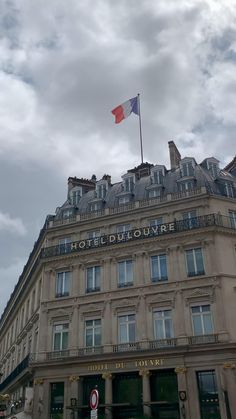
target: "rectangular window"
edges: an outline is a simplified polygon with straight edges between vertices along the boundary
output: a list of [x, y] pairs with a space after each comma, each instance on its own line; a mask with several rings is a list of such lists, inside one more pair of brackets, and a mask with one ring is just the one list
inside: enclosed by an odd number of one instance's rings
[[219, 404], [218, 390], [217, 388], [216, 375], [214, 370], [210, 370], [208, 371], [201, 371], [197, 372], [197, 376], [198, 388], [200, 407], [201, 415], [201, 419], [211, 419], [209, 418], [219, 419], [221, 418]]
[[174, 337], [173, 328], [172, 314], [171, 310], [163, 310], [161, 311], [155, 311], [153, 315], [154, 319], [154, 335], [156, 340], [166, 339]]
[[100, 319], [97, 319], [93, 320], [89, 320], [85, 322], [85, 343], [86, 347], [101, 346], [101, 321]]
[[130, 201], [130, 196], [123, 196], [119, 198], [119, 205], [123, 205], [129, 203]]
[[190, 191], [194, 189], [194, 185], [192, 181], [185, 181], [187, 182], [182, 182], [179, 184], [180, 190], [181, 192], [185, 192]]
[[209, 162], [209, 160], [207, 163], [208, 169], [213, 177], [214, 178], [216, 178], [218, 174], [219, 169], [218, 168], [218, 164], [213, 162]]
[[166, 280], [168, 279], [167, 270], [167, 266], [166, 255], [164, 254], [160, 255], [154, 256], [151, 257], [151, 278], [152, 282], [163, 281], [161, 280]]
[[229, 197], [234, 197], [234, 190], [231, 182], [225, 182], [224, 187], [226, 196]]
[[193, 167], [192, 162], [187, 162], [182, 164], [182, 174], [183, 178], [185, 176], [193, 176], [194, 172], [194, 171]]
[[124, 183], [125, 191], [128, 192], [133, 192], [134, 186], [134, 184], [133, 177], [129, 177], [125, 179]]
[[205, 274], [203, 258], [202, 249], [200, 248], [194, 248], [196, 249], [187, 250], [186, 253], [187, 269], [187, 273], [188, 277], [191, 277]]
[[199, 335], [205, 335], [212, 334], [213, 332], [213, 325], [211, 311], [210, 305], [202, 305], [198, 306], [191, 307], [192, 315], [193, 331], [194, 335], [198, 336]]
[[69, 209], [64, 210], [62, 214], [62, 218], [65, 218], [63, 219], [69, 218], [73, 216], [73, 209], [71, 208]]
[[118, 319], [119, 323], [119, 343], [124, 343], [135, 342], [135, 315], [133, 314], [131, 314], [129, 315], [120, 316]]
[[58, 272], [56, 278], [56, 296], [57, 298], [62, 297], [69, 296], [70, 286], [71, 272], [69, 271], [65, 271], [67, 272]]
[[67, 237], [59, 239], [59, 244], [60, 254], [69, 252], [71, 249], [71, 239], [70, 237]]
[[100, 237], [101, 235], [101, 231], [99, 230], [94, 230], [96, 231], [92, 231], [88, 232], [88, 239], [93, 239], [97, 237]]
[[161, 189], [159, 188], [155, 188], [157, 189], [153, 189], [149, 190], [148, 195], [149, 199], [150, 198], [160, 197], [161, 193]]
[[100, 291], [101, 281], [101, 267], [99, 266], [95, 266], [87, 268], [86, 273], [86, 293]]
[[51, 383], [50, 386], [50, 414], [50, 418], [53, 419], [61, 419], [63, 418], [64, 400], [64, 382], [58, 382], [54, 383]]
[[230, 224], [232, 228], [236, 229], [236, 211], [230, 211], [229, 209]]
[[119, 233], [127, 232], [127, 231], [131, 230], [131, 228], [130, 224], [125, 224], [121, 225], [118, 225], [116, 228], [116, 232]]
[[124, 287], [133, 285], [133, 261], [131, 260], [127, 260], [118, 263], [118, 287]]
[[97, 197], [101, 199], [104, 199], [106, 195], [106, 184], [101, 184], [103, 185], [97, 185]]
[[163, 176], [164, 178], [162, 170], [157, 170], [152, 173], [152, 177], [153, 183], [159, 184], [163, 184]]
[[53, 349], [54, 351], [58, 351], [67, 350], [68, 348], [68, 341], [69, 331], [69, 327], [68, 323], [64, 323], [66, 324], [62, 324], [54, 325], [53, 330]]
[[91, 212], [96, 211], [98, 211], [102, 209], [102, 207], [101, 202], [94, 202], [90, 204], [90, 210]]
[[150, 220], [150, 227], [153, 227], [163, 224], [163, 217], [158, 217], [158, 218]]
[[73, 190], [75, 191], [71, 191], [71, 201], [72, 205], [76, 205], [74, 206], [78, 205], [79, 201], [81, 197], [81, 191], [79, 190]]
[[184, 226], [189, 229], [193, 228], [197, 226], [197, 218], [196, 210], [191, 210], [183, 213]]

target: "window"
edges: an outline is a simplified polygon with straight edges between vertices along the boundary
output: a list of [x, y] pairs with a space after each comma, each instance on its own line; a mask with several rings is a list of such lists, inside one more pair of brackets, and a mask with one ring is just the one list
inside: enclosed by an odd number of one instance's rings
[[162, 224], [163, 222], [163, 217], [158, 217], [158, 218], [151, 220], [150, 221], [150, 227], [155, 227]]
[[201, 419], [208, 419], [210, 418], [219, 419], [221, 418], [219, 406], [219, 401], [217, 385], [215, 372], [213, 369], [208, 371], [198, 371], [197, 374], [198, 389], [201, 415]]
[[154, 319], [154, 335], [156, 340], [171, 338], [174, 336], [173, 331], [172, 313], [171, 310], [163, 310], [161, 311], [155, 311], [153, 315]]
[[124, 179], [124, 188], [126, 192], [133, 192], [134, 186], [134, 181], [133, 177], [128, 177]]
[[75, 189], [70, 192], [70, 198], [71, 204], [77, 206], [79, 203], [79, 201], [81, 197], [81, 189]]
[[71, 272], [69, 271], [65, 271], [67, 272], [58, 272], [56, 278], [56, 296], [57, 298], [67, 296], [69, 296], [70, 284]]
[[207, 161], [207, 165], [208, 169], [210, 172], [213, 178], [216, 178], [219, 172], [219, 170], [218, 163], [214, 163], [214, 162]]
[[188, 176], [192, 176], [194, 175], [194, 171], [193, 167], [192, 162], [185, 162], [187, 163], [182, 163], [182, 175], [183, 177]]
[[156, 170], [152, 172], [152, 182], [158, 184], [163, 184], [163, 176], [164, 178], [163, 171], [161, 170]]
[[182, 182], [179, 184], [180, 190], [181, 192], [185, 192], [190, 191], [194, 189], [194, 185], [192, 181], [185, 181], [187, 182]]
[[101, 321], [100, 319], [97, 319], [93, 320], [89, 320], [85, 322], [85, 343], [86, 347], [96, 346], [100, 346], [101, 344]]
[[73, 209], [71, 208], [69, 209], [67, 209], [62, 212], [62, 218], [65, 218], [63, 219], [69, 218], [73, 216]]
[[123, 205], [130, 202], [130, 197], [128, 196], [121, 196], [123, 197], [119, 197], [119, 205]]
[[54, 325], [53, 330], [53, 350], [56, 351], [67, 350], [68, 348], [68, 341], [69, 331], [69, 327], [68, 323], [64, 323], [66, 324], [62, 324]]
[[225, 182], [224, 184], [224, 188], [226, 196], [229, 197], [234, 197], [234, 190], [231, 182]]
[[201, 305], [199, 306], [195, 306], [191, 308], [192, 314], [193, 331], [194, 335], [203, 335], [212, 334], [213, 332], [213, 326], [210, 305]]
[[197, 221], [196, 216], [197, 218], [196, 210], [191, 210], [184, 213], [183, 214], [184, 226], [190, 229], [197, 225]]
[[92, 231], [88, 232], [88, 239], [93, 239], [97, 237], [100, 237], [101, 235], [101, 234], [100, 230], [94, 230], [96, 231]]
[[100, 199], [104, 199], [106, 195], [106, 184], [99, 184], [101, 185], [97, 185], [96, 189], [97, 195], [98, 198]]
[[97, 211], [101, 210], [102, 206], [101, 207], [101, 202], [92, 202], [90, 205], [90, 210], [91, 212], [96, 211]]
[[70, 251], [71, 247], [71, 239], [68, 237], [63, 238], [59, 239], [59, 245], [60, 253], [66, 253]]
[[168, 279], [167, 270], [166, 255], [164, 254], [160, 255], [154, 256], [151, 257], [151, 278], [152, 282], [163, 281], [161, 280], [166, 280]]
[[121, 225], [118, 225], [116, 228], [117, 233], [123, 233], [129, 231], [131, 228], [130, 224], [125, 224]]
[[148, 191], [148, 196], [149, 198], [160, 197], [161, 193], [161, 189], [159, 188], [155, 188], [157, 189], [152, 189]]
[[95, 266], [87, 268], [86, 273], [86, 292], [88, 293], [98, 291], [100, 291], [100, 283], [101, 271], [100, 266]]
[[124, 287], [133, 285], [133, 264], [132, 260], [127, 260], [118, 263], [118, 287]]
[[202, 250], [201, 248], [194, 248], [196, 249], [187, 250], [186, 253], [187, 269], [187, 273], [188, 277], [191, 277], [205, 274], [203, 259]]
[[118, 318], [119, 322], [119, 343], [124, 343], [135, 342], [135, 316], [134, 314], [130, 314], [128, 315], [121, 316]]
[[232, 228], [236, 228], [236, 211], [230, 211], [229, 209], [230, 224]]

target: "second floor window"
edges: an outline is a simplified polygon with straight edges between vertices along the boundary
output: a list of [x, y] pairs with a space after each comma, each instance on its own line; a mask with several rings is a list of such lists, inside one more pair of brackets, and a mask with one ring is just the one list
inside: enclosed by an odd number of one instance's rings
[[130, 314], [128, 315], [121, 316], [118, 318], [119, 324], [119, 343], [124, 343], [135, 342], [135, 316], [134, 314]]
[[70, 288], [70, 284], [71, 272], [69, 271], [65, 271], [67, 272], [58, 272], [56, 278], [56, 297], [58, 297], [69, 296]]
[[53, 350], [55, 351], [59, 351], [68, 349], [68, 341], [69, 331], [69, 327], [68, 323], [66, 323], [62, 324], [54, 325], [53, 332]]
[[191, 277], [205, 274], [203, 258], [202, 249], [200, 248], [196, 248], [194, 249], [186, 250], [187, 273], [188, 277]]
[[93, 320], [89, 320], [85, 322], [85, 343], [86, 347], [100, 346], [101, 344], [101, 319], [97, 319]]
[[230, 226], [233, 228], [236, 228], [236, 211], [229, 211], [230, 222]]
[[172, 313], [171, 310], [163, 310], [161, 311], [155, 311], [153, 315], [154, 319], [154, 336], [156, 340], [171, 338], [174, 336], [173, 329]]
[[163, 280], [168, 280], [167, 269], [166, 255], [164, 254], [161, 255], [153, 256], [151, 258], [151, 278], [152, 282], [162, 281]]
[[133, 264], [132, 260], [127, 260], [118, 263], [118, 287], [123, 287], [133, 285]]
[[86, 273], [86, 291], [87, 293], [91, 292], [100, 291], [101, 279], [101, 267], [99, 266], [95, 266], [87, 268]]
[[192, 315], [193, 331], [194, 335], [203, 335], [212, 334], [213, 332], [213, 325], [211, 312], [210, 305], [202, 305], [198, 306], [191, 307]]

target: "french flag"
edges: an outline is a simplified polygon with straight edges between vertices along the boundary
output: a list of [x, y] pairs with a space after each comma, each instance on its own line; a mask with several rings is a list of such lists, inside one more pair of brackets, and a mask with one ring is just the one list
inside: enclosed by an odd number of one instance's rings
[[115, 122], [116, 124], [121, 122], [121, 121], [129, 116], [132, 112], [136, 114], [137, 115], [139, 115], [138, 96], [135, 97], [128, 100], [122, 104], [113, 109], [111, 112], [115, 117]]

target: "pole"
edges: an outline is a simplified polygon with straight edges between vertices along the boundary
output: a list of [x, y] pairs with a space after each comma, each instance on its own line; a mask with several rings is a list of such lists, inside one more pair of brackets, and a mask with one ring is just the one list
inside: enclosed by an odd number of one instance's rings
[[139, 119], [139, 123], [140, 139], [141, 155], [141, 163], [143, 163], [143, 150], [142, 137], [142, 133], [141, 116], [140, 99], [140, 95], [139, 93], [137, 94], [138, 100], [138, 105]]

